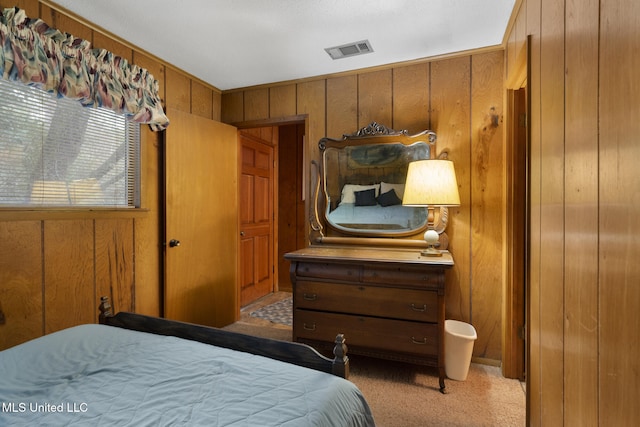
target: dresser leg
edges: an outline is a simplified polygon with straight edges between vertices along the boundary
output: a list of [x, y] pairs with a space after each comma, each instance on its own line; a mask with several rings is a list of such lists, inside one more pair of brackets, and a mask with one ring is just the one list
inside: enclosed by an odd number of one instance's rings
[[439, 371], [439, 380], [440, 392], [443, 394], [447, 394], [448, 392], [446, 389], [445, 381], [445, 377], [444, 368], [440, 368]]

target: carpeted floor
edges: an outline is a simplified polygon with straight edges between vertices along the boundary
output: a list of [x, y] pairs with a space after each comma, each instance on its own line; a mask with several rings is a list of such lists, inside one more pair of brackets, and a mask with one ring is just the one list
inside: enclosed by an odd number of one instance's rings
[[[496, 426], [505, 427], [526, 425], [524, 388], [520, 382], [502, 377], [499, 367], [472, 363], [466, 381], [446, 380], [448, 395], [439, 393], [437, 369], [371, 358], [357, 355], [350, 355], [351, 374], [349, 379], [360, 388], [372, 409], [377, 425], [381, 427], [396, 427], [454, 426], [467, 427]], [[290, 293], [280, 293], [270, 295], [243, 309], [241, 320], [224, 328], [247, 334], [291, 341], [291, 327], [281, 323], [282, 313], [287, 311], [287, 303], [278, 304], [278, 314], [270, 320], [267, 313], [273, 309], [260, 310], [290, 297]], [[252, 314], [261, 311], [260, 317]]]

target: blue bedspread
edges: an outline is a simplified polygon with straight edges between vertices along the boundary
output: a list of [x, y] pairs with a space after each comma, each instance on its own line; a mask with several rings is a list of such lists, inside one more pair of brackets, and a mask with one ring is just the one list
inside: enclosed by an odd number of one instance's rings
[[173, 337], [160, 336], [101, 325], [83, 325], [57, 332], [0, 352], [0, 425], [141, 426], [189, 425], [194, 426], [373, 426], [374, 422], [369, 408], [361, 393], [353, 383], [332, 375], [261, 357]]

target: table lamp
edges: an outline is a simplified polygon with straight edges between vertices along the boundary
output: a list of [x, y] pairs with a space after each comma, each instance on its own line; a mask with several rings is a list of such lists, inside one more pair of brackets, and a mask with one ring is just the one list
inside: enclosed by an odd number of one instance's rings
[[[429, 159], [416, 161], [409, 163], [402, 204], [406, 206], [421, 207], [435, 207], [460, 206], [460, 201], [456, 177], [453, 163], [449, 160]], [[439, 243], [439, 235], [435, 229], [431, 215], [429, 215], [427, 230], [423, 235], [428, 247], [420, 254], [426, 256], [441, 256], [442, 252], [434, 247]]]

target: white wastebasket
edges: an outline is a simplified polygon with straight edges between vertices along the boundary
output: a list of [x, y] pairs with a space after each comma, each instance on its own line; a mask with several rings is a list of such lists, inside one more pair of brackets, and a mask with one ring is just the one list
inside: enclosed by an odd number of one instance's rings
[[466, 380], [468, 373], [472, 355], [474, 342], [477, 338], [477, 334], [475, 328], [470, 324], [464, 322], [453, 320], [445, 320], [445, 371], [448, 378], [455, 380], [462, 381]]

